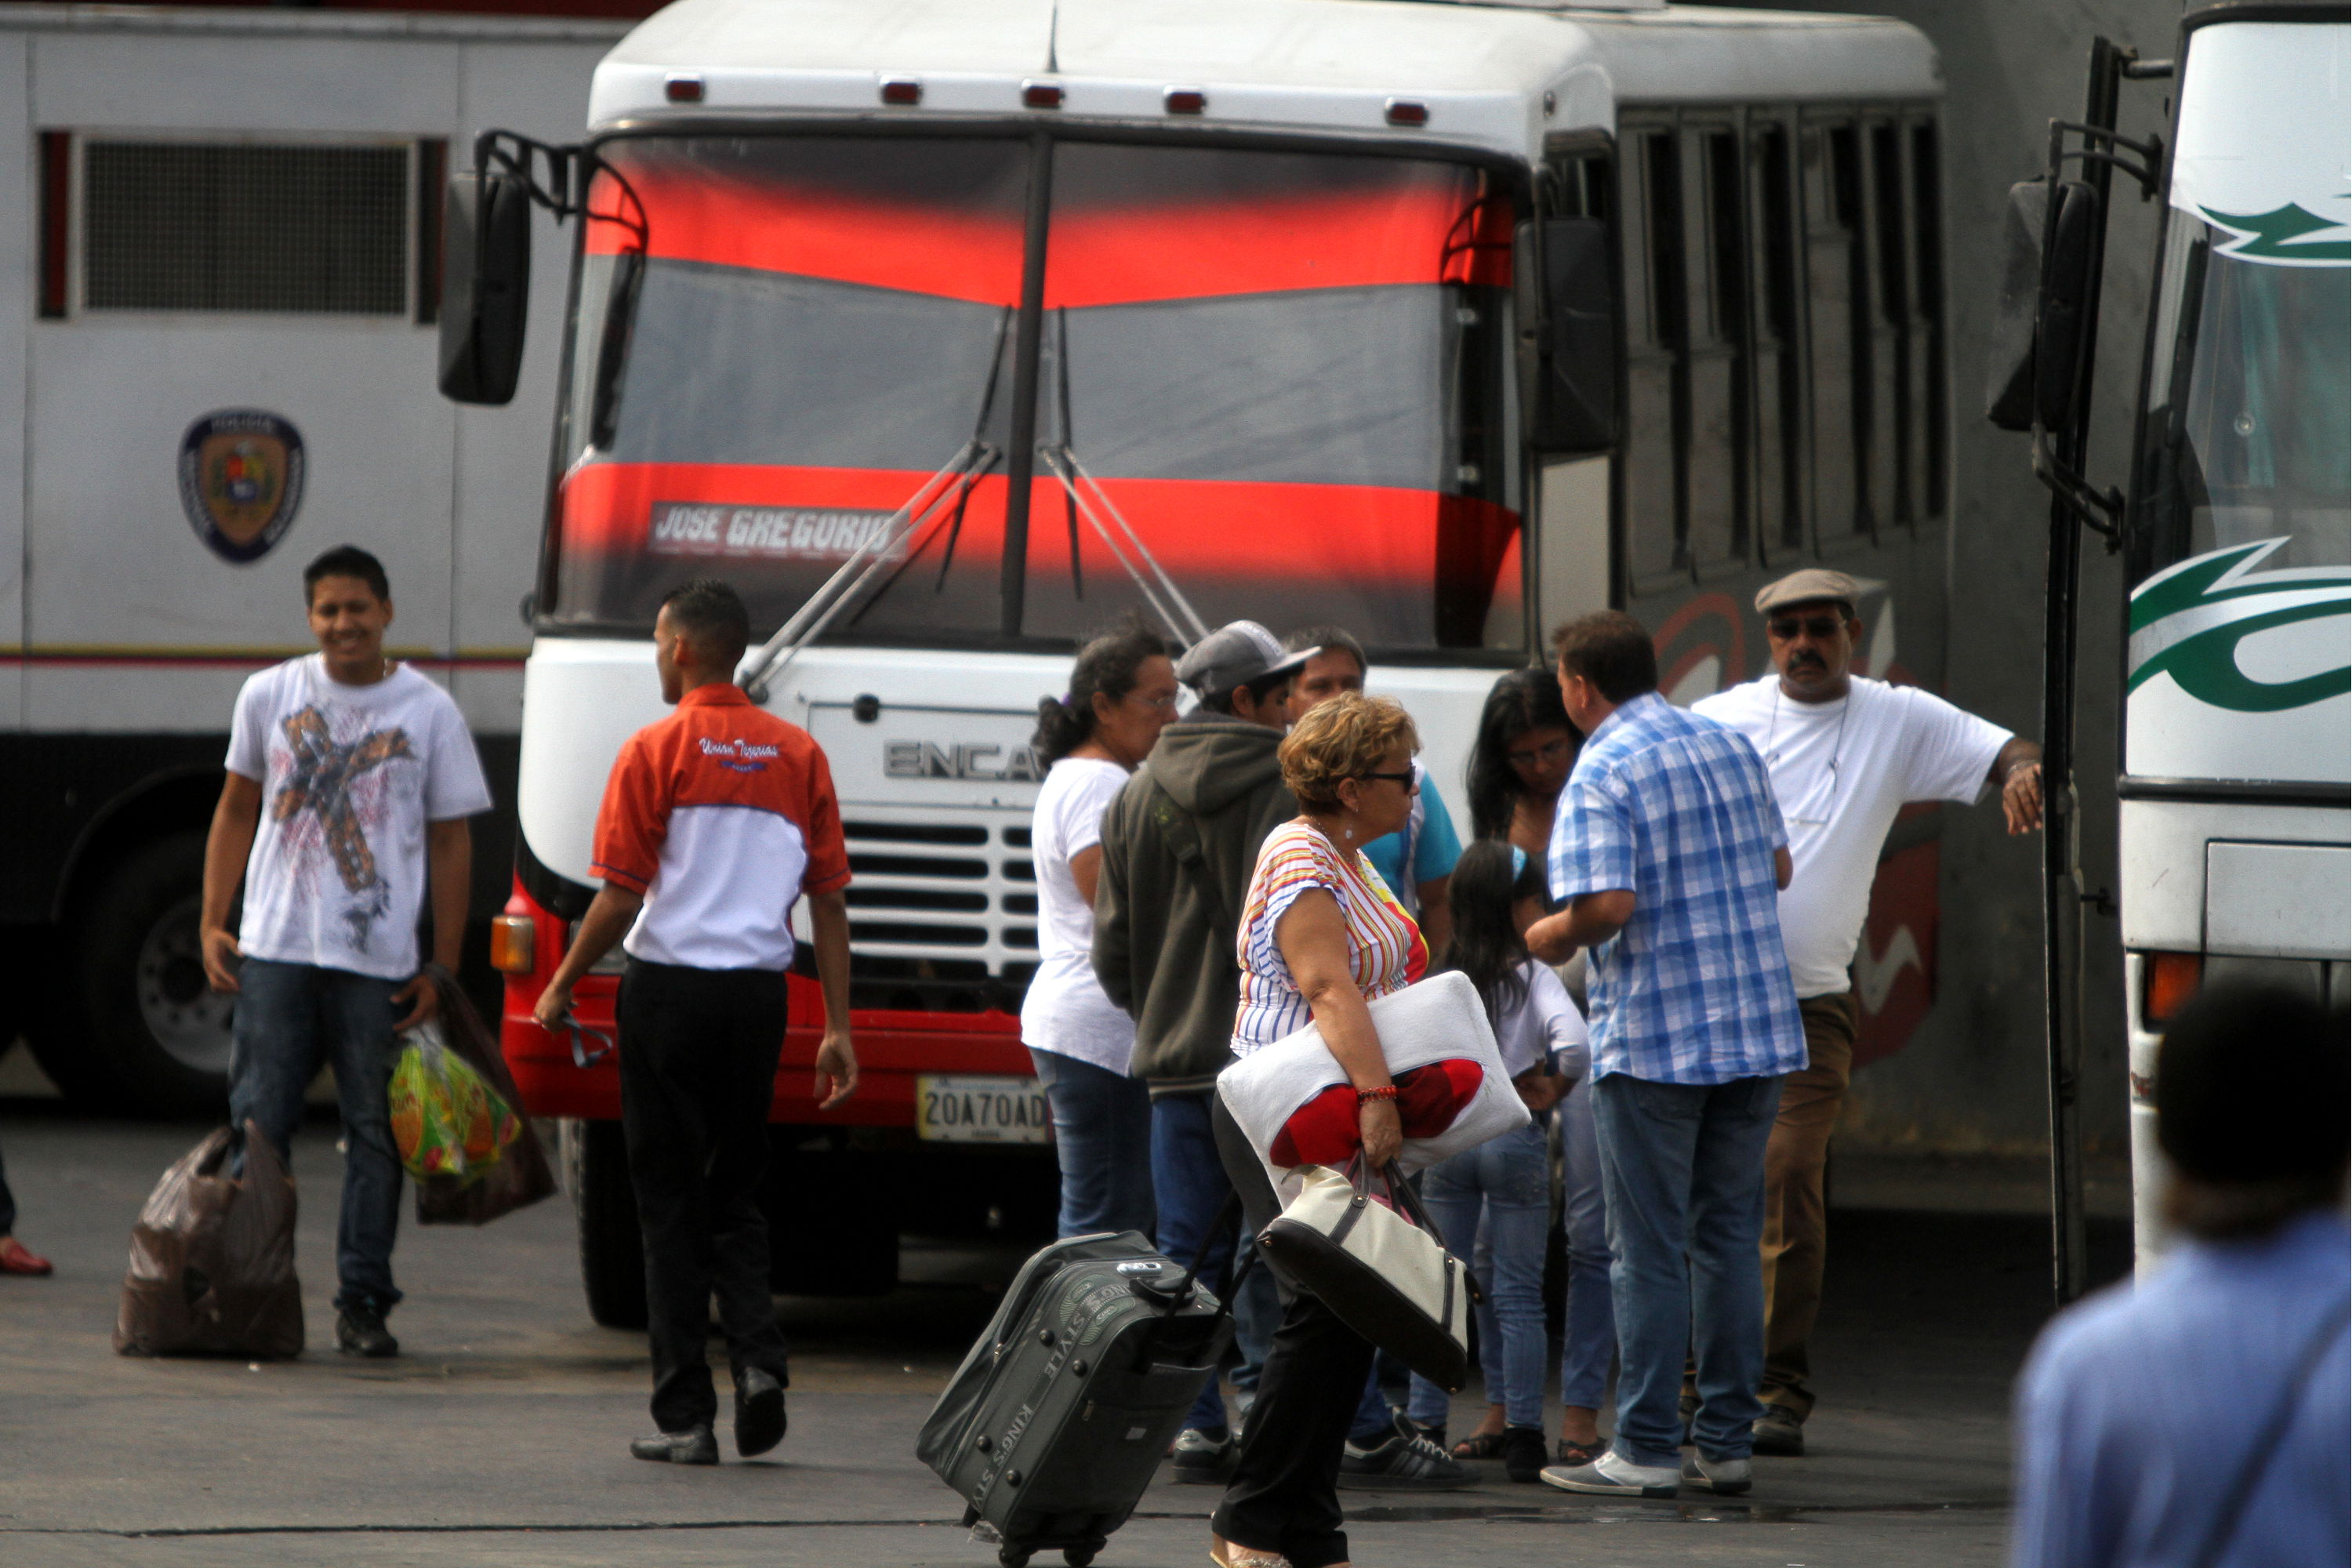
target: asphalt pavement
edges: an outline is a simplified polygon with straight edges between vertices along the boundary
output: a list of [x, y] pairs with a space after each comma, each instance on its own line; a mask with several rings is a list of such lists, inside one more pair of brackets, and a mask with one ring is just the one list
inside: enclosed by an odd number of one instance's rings
[[[781, 1301], [793, 1351], [790, 1436], [768, 1459], [683, 1470], [631, 1460], [625, 1444], [647, 1426], [643, 1339], [591, 1324], [580, 1298], [570, 1206], [559, 1197], [480, 1230], [404, 1226], [395, 1264], [408, 1300], [391, 1319], [404, 1352], [394, 1363], [352, 1363], [332, 1352], [332, 1233], [340, 1164], [331, 1120], [314, 1121], [298, 1142], [299, 1246], [310, 1350], [292, 1363], [118, 1358], [109, 1344], [131, 1223], [155, 1178], [204, 1129], [89, 1121], [51, 1101], [0, 1100], [0, 1139], [25, 1239], [58, 1265], [47, 1281], [0, 1277], [0, 1561], [11, 1568], [466, 1565], [991, 1564], [995, 1552], [957, 1526], [958, 1500], [913, 1458], [915, 1430], [1024, 1250], [1024, 1243], [908, 1242], [902, 1289], [885, 1300]], [[1357, 1564], [1736, 1564], [1759, 1568], [1996, 1564], [2005, 1550], [2010, 1382], [2046, 1310], [2046, 1236], [2029, 1216], [1841, 1211], [1833, 1219], [1831, 1285], [1814, 1351], [1823, 1404], [1808, 1427], [1807, 1458], [1758, 1460], [1755, 1492], [1738, 1502], [1599, 1503], [1506, 1480], [1496, 1466], [1476, 1489], [1440, 1494], [1346, 1493]], [[1197, 1568], [1215, 1491], [1160, 1481], [1098, 1561], [1117, 1568]], [[2122, 1237], [2110, 1226], [2098, 1233], [2103, 1273], [2122, 1268]], [[1457, 1432], [1478, 1415], [1467, 1397], [1456, 1405]]]

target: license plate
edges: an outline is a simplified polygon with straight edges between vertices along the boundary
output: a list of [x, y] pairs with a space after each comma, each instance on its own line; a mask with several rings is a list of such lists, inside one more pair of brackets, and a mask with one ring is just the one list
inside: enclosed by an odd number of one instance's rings
[[919, 1139], [940, 1142], [1044, 1144], [1051, 1142], [1051, 1121], [1045, 1093], [1034, 1079], [1005, 1076], [918, 1075], [916, 1131]]

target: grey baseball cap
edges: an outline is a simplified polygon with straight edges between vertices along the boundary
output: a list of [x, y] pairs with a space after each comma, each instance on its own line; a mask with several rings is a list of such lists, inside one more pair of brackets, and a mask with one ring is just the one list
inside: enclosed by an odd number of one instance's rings
[[1322, 650], [1318, 647], [1285, 653], [1277, 637], [1258, 622], [1244, 620], [1231, 623], [1209, 634], [1186, 652], [1175, 668], [1179, 679], [1204, 698], [1292, 673]]
[[1810, 568], [1799, 571], [1765, 586], [1755, 597], [1755, 608], [1765, 615], [1784, 605], [1811, 602], [1841, 602], [1851, 611], [1858, 605], [1861, 594], [1860, 585], [1848, 574], [1830, 569]]

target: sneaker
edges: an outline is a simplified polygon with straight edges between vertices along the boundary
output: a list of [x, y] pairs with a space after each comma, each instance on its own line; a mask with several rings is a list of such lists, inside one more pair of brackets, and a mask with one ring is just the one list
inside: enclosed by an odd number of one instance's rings
[[1476, 1472], [1421, 1436], [1401, 1415], [1391, 1436], [1371, 1445], [1360, 1446], [1351, 1439], [1344, 1446], [1338, 1481], [1339, 1487], [1359, 1489], [1456, 1489], [1476, 1485]]
[[719, 1463], [719, 1451], [712, 1427], [708, 1423], [674, 1432], [663, 1432], [633, 1440], [629, 1446], [632, 1457], [644, 1460], [691, 1465], [715, 1465]]
[[1786, 1406], [1767, 1404], [1764, 1415], [1752, 1424], [1754, 1453], [1759, 1456], [1778, 1457], [1801, 1457], [1804, 1452], [1802, 1418]]
[[398, 1342], [386, 1328], [383, 1315], [371, 1307], [354, 1306], [339, 1311], [336, 1331], [337, 1350], [344, 1355], [372, 1359], [383, 1359], [398, 1356]]
[[1612, 1449], [1591, 1464], [1576, 1467], [1550, 1467], [1540, 1471], [1540, 1481], [1562, 1490], [1585, 1494], [1669, 1500], [1675, 1495], [1683, 1477], [1674, 1467], [1640, 1466], [1627, 1460]]
[[1186, 1428], [1179, 1434], [1171, 1451], [1175, 1482], [1185, 1484], [1223, 1484], [1231, 1473], [1238, 1444], [1228, 1429], [1219, 1429], [1213, 1433], [1199, 1428]]
[[1744, 1494], [1750, 1490], [1752, 1483], [1751, 1465], [1748, 1458], [1712, 1458], [1695, 1447], [1685, 1454], [1679, 1478], [1684, 1484], [1727, 1496]]
[[1514, 1483], [1531, 1484], [1537, 1481], [1547, 1462], [1545, 1434], [1541, 1428], [1533, 1426], [1509, 1426], [1503, 1435], [1502, 1459], [1506, 1474]]
[[740, 1457], [750, 1458], [775, 1448], [786, 1433], [788, 1421], [783, 1387], [777, 1376], [758, 1367], [747, 1367], [736, 1376], [734, 1437]]

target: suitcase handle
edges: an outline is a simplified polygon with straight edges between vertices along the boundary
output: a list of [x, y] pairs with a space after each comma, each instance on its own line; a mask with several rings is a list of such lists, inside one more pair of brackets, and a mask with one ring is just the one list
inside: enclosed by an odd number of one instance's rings
[[[1139, 1374], [1152, 1370], [1159, 1342], [1165, 1339], [1169, 1326], [1181, 1308], [1192, 1299], [1194, 1286], [1216, 1239], [1239, 1219], [1242, 1205], [1238, 1189], [1230, 1190], [1214, 1220], [1205, 1232], [1181, 1279], [1167, 1293], [1166, 1304], [1160, 1310], [1160, 1334], [1145, 1335], [1137, 1358], [1136, 1370]], [[1216, 1321], [1231, 1314], [1234, 1288], [1255, 1260], [1254, 1250], [1242, 1257], [1210, 1322], [1212, 1334]], [[1237, 1237], [1236, 1250], [1252, 1238]]]

